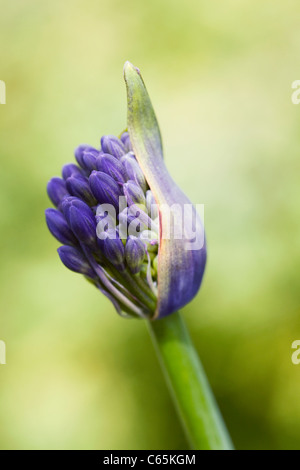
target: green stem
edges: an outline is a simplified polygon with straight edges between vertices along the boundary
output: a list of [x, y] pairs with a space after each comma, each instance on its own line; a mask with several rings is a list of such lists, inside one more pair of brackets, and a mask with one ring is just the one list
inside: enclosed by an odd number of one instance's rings
[[192, 448], [200, 450], [228, 450], [233, 448], [232, 443], [203, 369], [186, 327], [178, 312], [162, 319], [148, 323], [150, 332], [166, 378], [168, 385]]

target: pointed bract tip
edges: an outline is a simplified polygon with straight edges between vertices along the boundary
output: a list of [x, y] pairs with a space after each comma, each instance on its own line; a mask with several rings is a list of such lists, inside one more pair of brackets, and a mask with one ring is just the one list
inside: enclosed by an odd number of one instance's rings
[[123, 70], [125, 81], [130, 74], [134, 73], [134, 74], [138, 73], [141, 76], [139, 68], [135, 67], [130, 61], [126, 61], [124, 65]]

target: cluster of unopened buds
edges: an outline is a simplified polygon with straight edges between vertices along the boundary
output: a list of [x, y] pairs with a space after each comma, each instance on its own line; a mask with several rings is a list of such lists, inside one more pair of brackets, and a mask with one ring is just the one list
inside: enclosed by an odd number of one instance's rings
[[56, 209], [46, 209], [46, 219], [49, 231], [64, 245], [57, 250], [64, 265], [73, 271], [83, 274], [112, 300], [118, 311], [141, 316], [151, 316], [155, 310], [157, 295], [157, 272], [159, 236], [159, 218], [158, 209], [150, 189], [133, 152], [128, 133], [124, 132], [120, 138], [110, 135], [101, 137], [101, 150], [85, 145], [79, 146], [74, 152], [78, 164], [66, 164], [62, 170], [62, 178], [56, 177], [50, 180], [47, 187], [48, 194]]
[[[57, 209], [46, 209], [46, 219], [49, 231], [64, 245], [57, 250], [61, 259], [69, 269], [82, 274], [107, 296], [120, 314], [154, 320], [169, 315], [188, 303], [196, 294], [200, 286], [206, 262], [206, 247], [202, 223], [194, 207], [172, 179], [164, 165], [161, 137], [155, 114], [139, 70], [127, 62], [124, 68], [128, 102], [128, 129], [118, 137], [109, 135], [101, 137], [101, 147], [96, 149], [88, 145], [81, 145], [75, 151], [76, 164], [68, 164], [63, 167], [62, 177], [51, 178], [47, 188], [49, 197]], [[177, 214], [182, 214], [185, 207], [190, 209], [183, 219]], [[192, 242], [194, 237], [199, 243]]]

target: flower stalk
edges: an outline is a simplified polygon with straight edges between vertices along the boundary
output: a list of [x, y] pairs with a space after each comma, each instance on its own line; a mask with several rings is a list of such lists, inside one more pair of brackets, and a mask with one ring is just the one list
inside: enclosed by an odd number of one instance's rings
[[63, 166], [62, 177], [53, 177], [46, 186], [49, 197], [55, 208], [46, 209], [46, 222], [51, 233], [63, 246], [58, 248], [59, 257], [67, 268], [84, 276], [108, 298], [121, 316], [145, 319], [147, 323], [162, 365], [168, 384], [191, 445], [195, 449], [231, 449], [232, 444], [194, 347], [178, 311], [192, 300], [200, 288], [206, 264], [206, 243], [203, 224], [193, 205], [172, 179], [165, 165], [160, 131], [154, 110], [139, 70], [127, 61], [123, 69], [127, 92], [127, 129], [118, 137], [111, 135], [102, 136], [100, 148], [94, 148], [88, 145], [81, 145], [74, 150], [77, 164], [71, 163]]
[[191, 448], [199, 450], [229, 450], [233, 448], [231, 440], [210, 387], [203, 368], [180, 313], [178, 312], [157, 321], [148, 322], [148, 327], [170, 391], [187, 436]]

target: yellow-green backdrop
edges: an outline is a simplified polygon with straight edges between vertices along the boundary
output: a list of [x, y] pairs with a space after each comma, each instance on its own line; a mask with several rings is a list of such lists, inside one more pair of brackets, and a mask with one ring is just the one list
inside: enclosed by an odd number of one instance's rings
[[292, 342], [300, 338], [300, 237], [299, 198], [300, 107], [291, 103], [292, 82], [300, 77], [299, 1], [224, 0], [153, 0], [149, 3], [136, 0], [76, 0], [70, 1], [0, 0], [0, 79], [6, 82], [6, 105], [0, 105], [0, 261], [0, 339], [7, 343], [7, 365], [0, 365], [0, 448], [5, 449], [122, 449], [181, 449], [187, 447], [145, 327], [142, 321], [126, 321], [118, 317], [109, 302], [79, 276], [64, 269], [56, 254], [57, 243], [49, 234], [44, 223], [44, 209], [49, 206], [45, 189], [48, 178], [59, 174], [62, 164], [73, 161], [73, 149], [82, 142], [98, 146], [101, 134], [118, 134], [126, 125], [126, 97], [121, 68], [128, 59], [141, 69], [162, 127], [166, 162], [174, 178], [195, 203], [204, 203], [208, 253], [207, 271], [199, 295], [183, 312], [237, 449], [300, 448], [300, 366], [291, 364]]

